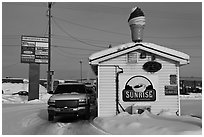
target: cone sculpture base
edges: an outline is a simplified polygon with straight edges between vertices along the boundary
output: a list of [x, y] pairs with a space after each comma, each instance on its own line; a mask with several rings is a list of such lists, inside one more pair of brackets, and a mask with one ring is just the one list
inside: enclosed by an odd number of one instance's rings
[[143, 38], [143, 35], [144, 25], [141, 25], [134, 24], [130, 25], [130, 26], [132, 41], [135, 42], [142, 42]]

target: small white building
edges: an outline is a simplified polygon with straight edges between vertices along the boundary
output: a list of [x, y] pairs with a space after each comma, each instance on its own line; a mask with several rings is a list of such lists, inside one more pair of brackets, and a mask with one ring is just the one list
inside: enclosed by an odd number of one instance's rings
[[113, 116], [124, 110], [126, 111], [130, 111], [130, 109], [132, 113], [137, 113], [139, 109], [146, 109], [150, 111], [154, 114], [157, 114], [163, 110], [167, 110], [173, 113], [180, 115], [180, 109], [179, 86], [179, 66], [185, 65], [189, 63], [189, 57], [187, 54], [155, 44], [142, 42], [138, 43], [133, 43], [133, 42], [113, 47], [93, 54], [89, 58], [89, 62], [92, 68], [97, 76], [98, 104], [98, 116]]

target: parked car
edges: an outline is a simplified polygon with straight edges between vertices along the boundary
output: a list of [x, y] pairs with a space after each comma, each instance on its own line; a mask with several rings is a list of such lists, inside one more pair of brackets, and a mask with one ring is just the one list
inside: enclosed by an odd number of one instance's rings
[[28, 96], [28, 92], [26, 91], [20, 91], [16, 93], [11, 94], [13, 95], [17, 95], [16, 94], [23, 96]]
[[54, 117], [57, 116], [81, 116], [86, 119], [89, 119], [90, 115], [90, 94], [88, 94], [87, 89], [85, 85], [81, 83], [65, 83], [63, 84], [59, 84], [53, 93], [52, 93], [53, 95], [49, 98], [48, 103], [48, 120], [50, 121], [54, 120]]

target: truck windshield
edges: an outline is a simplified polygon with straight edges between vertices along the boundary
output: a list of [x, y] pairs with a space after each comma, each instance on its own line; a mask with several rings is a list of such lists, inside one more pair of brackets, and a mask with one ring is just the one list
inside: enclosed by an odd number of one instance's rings
[[85, 86], [83, 85], [58, 85], [54, 93], [55, 94], [70, 93], [74, 92], [79, 93], [86, 93]]

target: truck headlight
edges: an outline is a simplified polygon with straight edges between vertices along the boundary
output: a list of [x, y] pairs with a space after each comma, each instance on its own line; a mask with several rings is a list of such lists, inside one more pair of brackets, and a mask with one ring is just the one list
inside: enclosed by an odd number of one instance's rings
[[86, 99], [79, 99], [80, 104], [82, 102], [86, 102]]

